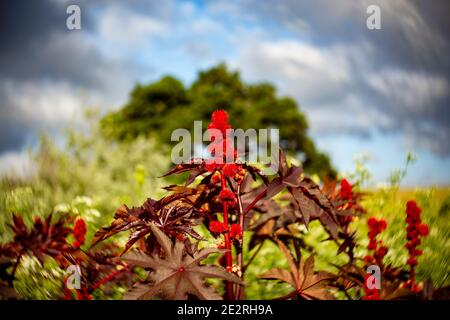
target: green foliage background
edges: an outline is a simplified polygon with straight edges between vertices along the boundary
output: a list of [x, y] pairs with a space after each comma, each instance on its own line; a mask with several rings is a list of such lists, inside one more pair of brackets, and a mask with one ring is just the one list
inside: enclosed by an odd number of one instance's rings
[[[160, 152], [161, 146], [156, 147], [151, 139], [140, 138], [124, 143], [112, 142], [102, 137], [98, 131], [98, 117], [91, 113], [86, 119], [89, 130], [83, 133], [71, 130], [67, 131], [67, 142], [64, 148], [58, 148], [48, 136], [43, 135], [38, 149], [30, 154], [36, 163], [35, 174], [25, 179], [13, 176], [3, 177], [0, 181], [0, 243], [4, 243], [12, 240], [12, 233], [9, 226], [12, 221], [12, 213], [20, 214], [30, 228], [36, 216], [46, 216], [53, 211], [55, 216], [67, 213], [84, 218], [88, 226], [85, 249], [88, 245], [97, 229], [110, 223], [115, 211], [121, 204], [139, 205], [151, 195], [156, 197], [162, 193], [163, 180], [156, 178], [168, 170], [167, 161]], [[23, 265], [18, 269], [15, 285], [21, 295], [31, 299], [59, 298], [64, 271], [58, 269], [51, 258], [42, 267], [37, 260], [29, 259], [29, 263]], [[126, 240], [127, 234], [112, 239], [119, 244]]]
[[247, 84], [242, 81], [238, 72], [229, 71], [224, 63], [199, 73], [198, 77], [188, 89], [179, 80], [171, 76], [166, 76], [155, 82], [145, 85], [136, 85], [132, 91], [129, 100], [120, 110], [110, 113], [103, 118], [101, 124], [102, 132], [107, 136], [119, 141], [131, 140], [142, 135], [151, 136], [164, 145], [170, 142], [171, 134], [176, 128], [184, 128], [193, 131], [193, 121], [202, 120], [204, 131], [209, 122], [211, 114], [215, 109], [225, 109], [229, 113], [232, 126], [246, 130], [250, 128], [256, 129], [279, 128], [281, 146], [292, 154], [300, 157], [307, 172], [318, 174], [322, 178], [326, 176], [335, 176], [335, 171], [328, 156], [316, 148], [307, 131], [308, 127], [307, 119], [295, 101], [289, 97], [279, 97], [274, 86], [269, 83]]

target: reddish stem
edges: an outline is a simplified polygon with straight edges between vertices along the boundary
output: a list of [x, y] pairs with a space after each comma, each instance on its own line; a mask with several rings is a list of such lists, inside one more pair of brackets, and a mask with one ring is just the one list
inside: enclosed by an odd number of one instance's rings
[[123, 268], [125, 269], [117, 270], [116, 270], [108, 275], [99, 280], [98, 282], [93, 285], [92, 290], [93, 291], [100, 287], [102, 285], [111, 280], [117, 276], [124, 270], [127, 268]]
[[[242, 185], [238, 184], [237, 191], [238, 210], [239, 218], [239, 223], [242, 231], [242, 235], [240, 241], [240, 245], [241, 243], [237, 256], [237, 262], [239, 270], [241, 270], [241, 280], [243, 277], [243, 270], [242, 272], [243, 264], [243, 249], [244, 223], [244, 219], [242, 203], [240, 196], [241, 192], [240, 193], [241, 186]], [[235, 300], [240, 300], [240, 299], [242, 292], [242, 285], [237, 285], [235, 295]]]
[[262, 197], [264, 197], [267, 192], [267, 186], [261, 193], [256, 196], [252, 202], [248, 205], [244, 211], [243, 210], [242, 216], [245, 216], [256, 204]]
[[[225, 236], [225, 246], [227, 251], [226, 254], [226, 259], [227, 269], [231, 272], [232, 267], [233, 263], [232, 258], [231, 244], [229, 235], [229, 231], [227, 231], [224, 236]], [[228, 210], [228, 206], [226, 202], [227, 201], [222, 201], [223, 208], [224, 214], [224, 223], [227, 227], [228, 228], [229, 227]], [[227, 296], [229, 300], [233, 300], [233, 285], [231, 281], [227, 281], [226, 284], [227, 289], [226, 290]], [[221, 184], [223, 190], [226, 189], [226, 181], [224, 176], [222, 173], [222, 177]]]

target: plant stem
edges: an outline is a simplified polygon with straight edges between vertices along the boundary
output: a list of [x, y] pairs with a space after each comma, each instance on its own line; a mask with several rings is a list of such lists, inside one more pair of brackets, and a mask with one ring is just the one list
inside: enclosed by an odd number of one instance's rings
[[[238, 248], [237, 261], [239, 270], [241, 270], [241, 279], [243, 279], [243, 273], [242, 269], [243, 265], [243, 253], [244, 221], [244, 217], [242, 203], [240, 196], [241, 184], [238, 184], [237, 191], [238, 210], [239, 218], [239, 224], [241, 228], [242, 232], [242, 235], [240, 241], [240, 248]], [[237, 285], [235, 295], [235, 300], [239, 300], [243, 286], [241, 285]]]
[[[233, 263], [232, 258], [231, 244], [230, 242], [229, 231], [227, 231], [224, 236], [225, 236], [225, 246], [227, 251], [226, 254], [226, 262], [227, 268], [231, 272], [232, 267]], [[233, 300], [233, 286], [232, 282], [228, 281], [226, 281], [226, 293], [229, 300]], [[228, 211], [228, 206], [226, 202], [227, 201], [222, 201], [224, 217], [224, 223], [228, 228], [229, 226]], [[226, 189], [226, 182], [225, 178], [222, 173], [221, 185], [223, 190]]]
[[264, 243], [264, 241], [261, 241], [257, 249], [254, 252], [246, 264], [243, 268], [242, 272], [244, 273], [249, 266], [253, 261], [254, 260], [261, 249]]
[[248, 205], [244, 211], [243, 210], [242, 216], [245, 216], [256, 204], [267, 192], [267, 186], [261, 193], [256, 196], [252, 202]]
[[10, 284], [12, 287], [12, 281], [14, 280], [15, 274], [20, 263], [21, 259], [23, 255], [26, 251], [26, 249], [23, 249], [20, 253], [14, 265], [11, 276], [11, 284]]

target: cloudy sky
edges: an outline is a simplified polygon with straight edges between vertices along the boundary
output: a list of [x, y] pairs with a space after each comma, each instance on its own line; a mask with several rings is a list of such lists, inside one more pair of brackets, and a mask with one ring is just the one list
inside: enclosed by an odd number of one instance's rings
[[[336, 167], [342, 171], [352, 170], [354, 154], [368, 153], [372, 157], [369, 165], [376, 181], [385, 181], [391, 169], [401, 167], [409, 149], [419, 157], [406, 180], [407, 185], [450, 184], [450, 61], [449, 20], [450, 5], [449, 1], [305, 0], [260, 1], [254, 0], [222, 1], [98, 1], [2, 1], [0, 9], [0, 170], [7, 173], [13, 167], [26, 168], [26, 149], [36, 144], [39, 131], [46, 130], [59, 140], [63, 127], [78, 122], [77, 115], [81, 107], [90, 104], [100, 105], [105, 109], [117, 108], [126, 101], [128, 93], [135, 83], [152, 81], [167, 73], [177, 76], [187, 85], [194, 80], [198, 71], [223, 61], [240, 72], [244, 80], [254, 82], [265, 80], [276, 84], [281, 93], [295, 98], [309, 119], [311, 133], [319, 147], [329, 153]], [[66, 9], [69, 4], [78, 4], [81, 9], [81, 30], [68, 31], [66, 27]], [[381, 30], [370, 30], [366, 28], [367, 8], [372, 3], [381, 7]]]

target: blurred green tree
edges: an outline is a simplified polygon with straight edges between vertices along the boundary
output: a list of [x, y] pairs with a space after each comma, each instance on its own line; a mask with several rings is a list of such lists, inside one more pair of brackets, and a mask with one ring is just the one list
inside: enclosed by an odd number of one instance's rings
[[193, 131], [193, 120], [202, 120], [205, 127], [209, 120], [211, 113], [217, 109], [224, 109], [229, 113], [233, 127], [245, 129], [280, 128], [280, 145], [292, 155], [300, 157], [307, 172], [318, 174], [322, 179], [326, 176], [335, 177], [336, 173], [331, 164], [328, 156], [317, 150], [313, 142], [307, 133], [308, 124], [304, 114], [300, 111], [296, 102], [291, 97], [278, 97], [274, 86], [269, 83], [247, 84], [242, 81], [238, 72], [229, 71], [224, 63], [200, 72], [197, 79], [189, 88], [185, 88], [181, 82], [174, 77], [166, 76], [155, 82], [147, 85], [137, 84], [132, 91], [129, 100], [120, 110], [107, 114], [101, 121], [102, 132], [108, 137], [121, 141], [135, 138], [140, 135], [153, 136], [161, 143], [170, 144], [170, 137], [173, 130], [177, 128], [184, 128]]

